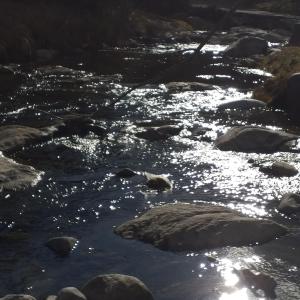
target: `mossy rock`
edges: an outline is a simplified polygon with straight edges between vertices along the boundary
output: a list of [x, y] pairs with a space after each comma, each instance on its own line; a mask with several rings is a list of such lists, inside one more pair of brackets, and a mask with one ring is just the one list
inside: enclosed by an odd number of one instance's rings
[[265, 57], [266, 58], [260, 62], [260, 67], [273, 74], [274, 76], [265, 82], [264, 85], [256, 89], [254, 92], [253, 98], [261, 100], [270, 103], [273, 99], [281, 94], [285, 89], [287, 85], [287, 81], [292, 74], [300, 72], [300, 47], [287, 47], [282, 49], [282, 51], [273, 53]]

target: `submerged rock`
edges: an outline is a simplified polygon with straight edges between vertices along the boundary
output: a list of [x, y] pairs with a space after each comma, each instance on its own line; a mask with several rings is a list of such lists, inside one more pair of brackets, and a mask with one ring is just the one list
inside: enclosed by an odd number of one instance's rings
[[52, 238], [47, 241], [46, 246], [60, 256], [67, 256], [74, 248], [78, 243], [78, 241], [76, 238], [65, 236], [61, 237], [58, 237]]
[[123, 169], [117, 172], [116, 175], [117, 177], [124, 178], [129, 178], [134, 176], [138, 174], [134, 171], [128, 168], [124, 168], [126, 169]]
[[210, 90], [214, 89], [214, 86], [208, 84], [196, 82], [170, 82], [166, 84], [165, 85], [169, 93], [179, 93], [189, 91], [201, 91]]
[[282, 196], [278, 209], [279, 211], [286, 214], [290, 214], [295, 213], [300, 211], [300, 194], [298, 193], [287, 193]]
[[159, 248], [164, 250], [179, 251], [187, 251], [198, 250], [228, 246], [240, 246], [267, 242], [277, 237], [287, 233], [287, 228], [272, 221], [252, 218], [248, 217], [230, 209], [224, 207], [208, 205], [197, 205], [181, 203], [176, 203], [153, 208], [134, 220], [129, 221], [119, 226], [115, 229], [115, 233], [127, 239], [135, 239], [150, 243]]
[[151, 127], [141, 132], [136, 133], [136, 136], [139, 138], [146, 139], [151, 141], [164, 140], [176, 135], [177, 135], [182, 131], [182, 127], [175, 126], [169, 125], [164, 125], [166, 126], [156, 127]]
[[263, 291], [264, 292], [264, 296], [268, 299], [275, 299], [276, 295], [275, 290], [277, 286], [277, 282], [270, 276], [264, 273], [255, 272], [248, 269], [244, 269], [240, 270], [235, 270], [235, 272], [238, 276], [241, 281], [241, 283], [245, 285], [256, 295], [259, 290]]
[[16, 190], [20, 189], [36, 184], [40, 177], [42, 173], [36, 170], [30, 166], [19, 164], [10, 159], [6, 158], [2, 156], [0, 159], [0, 190], [5, 189], [12, 190]]
[[263, 54], [267, 53], [268, 45], [267, 41], [261, 38], [255, 37], [243, 37], [226, 48], [224, 52], [225, 55], [233, 57], [246, 57], [259, 54]]
[[87, 299], [85, 295], [80, 291], [77, 288], [73, 287], [66, 287], [59, 291], [57, 298], [57, 300], [85, 300]]
[[272, 175], [276, 177], [290, 177], [294, 176], [298, 174], [298, 170], [293, 166], [289, 164], [284, 162], [278, 161], [279, 162], [275, 162], [271, 165], [267, 166], [264, 166], [266, 165], [260, 166], [259, 170], [264, 173], [270, 175]]
[[117, 274], [110, 274], [106, 275], [100, 275], [95, 277], [87, 282], [81, 290], [88, 300], [126, 300], [124, 299], [133, 300], [153, 300], [153, 296], [147, 287], [138, 279], [134, 277], [125, 275]]
[[265, 128], [246, 126], [242, 126], [240, 127], [235, 127], [230, 129], [223, 135], [217, 138], [215, 142], [216, 147], [224, 151], [250, 152], [259, 153], [272, 153], [277, 151], [281, 146], [290, 141], [300, 138], [296, 135], [291, 134], [281, 131], [277, 131]]
[[266, 103], [262, 101], [254, 99], [239, 99], [241, 100], [229, 101], [228, 101], [219, 105], [217, 108], [220, 111], [228, 109], [233, 109], [246, 110], [256, 108], [262, 108], [266, 107]]
[[147, 179], [147, 185], [150, 189], [159, 190], [167, 190], [172, 188], [172, 184], [171, 183], [167, 177], [161, 175], [157, 175], [145, 172], [145, 175]]

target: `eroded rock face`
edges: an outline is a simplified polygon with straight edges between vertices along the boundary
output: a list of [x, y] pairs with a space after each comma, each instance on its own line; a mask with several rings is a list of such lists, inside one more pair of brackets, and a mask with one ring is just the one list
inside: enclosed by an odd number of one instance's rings
[[181, 203], [170, 204], [154, 208], [137, 218], [121, 225], [115, 229], [115, 233], [127, 239], [135, 239], [150, 243], [159, 248], [164, 250], [181, 251], [186, 251], [206, 249], [227, 246], [241, 246], [257, 243], [264, 243], [284, 234], [287, 233], [287, 228], [272, 221], [250, 218], [230, 209], [218, 206], [206, 205], [197, 205]]
[[290, 214], [295, 213], [300, 211], [300, 194], [298, 193], [287, 193], [282, 196], [280, 203], [278, 207], [278, 210], [281, 212], [289, 215]]
[[225, 54], [232, 57], [247, 57], [253, 55], [261, 54], [265, 54], [268, 48], [268, 44], [267, 41], [261, 38], [253, 37], [243, 37], [229, 46], [225, 51], [224, 54]]
[[42, 173], [36, 170], [30, 166], [19, 164], [10, 159], [0, 156], [0, 190], [5, 189], [12, 190], [16, 190], [24, 188], [35, 184], [39, 180]]
[[65, 236], [61, 237], [58, 237], [52, 238], [47, 241], [46, 246], [60, 256], [67, 256], [74, 248], [78, 242], [78, 241], [76, 238]]
[[244, 127], [235, 127], [230, 129], [223, 135], [218, 138], [215, 142], [216, 147], [224, 151], [250, 152], [259, 153], [272, 153], [278, 151], [280, 147], [289, 141], [296, 140], [298, 139], [298, 136], [280, 131], [275, 131], [270, 129], [257, 127], [246, 126]]
[[152, 294], [146, 286], [138, 279], [134, 277], [125, 275], [117, 274], [110, 274], [106, 275], [101, 275], [94, 278], [87, 282], [81, 290], [88, 300], [123, 300], [127, 299], [134, 300], [153, 300]]

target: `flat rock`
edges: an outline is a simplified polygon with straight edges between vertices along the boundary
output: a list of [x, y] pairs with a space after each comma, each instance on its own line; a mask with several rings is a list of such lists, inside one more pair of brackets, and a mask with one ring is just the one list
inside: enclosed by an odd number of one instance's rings
[[290, 177], [294, 176], [298, 174], [298, 170], [293, 166], [289, 164], [284, 162], [278, 161], [279, 162], [274, 162], [273, 164], [265, 166], [260, 166], [260, 171], [266, 174], [271, 175], [277, 177]]
[[59, 291], [57, 298], [57, 300], [84, 300], [88, 299], [86, 297], [81, 291], [74, 287], [66, 287]]
[[240, 39], [233, 43], [225, 49], [224, 54], [228, 56], [235, 57], [248, 57], [254, 55], [260, 54], [264, 54], [266, 53], [268, 48], [268, 44], [267, 41], [261, 38], [248, 36], [249, 37], [244, 37]]
[[281, 131], [277, 131], [265, 128], [258, 127], [244, 126], [239, 127], [234, 127], [230, 129], [223, 135], [217, 138], [215, 142], [215, 146], [221, 150], [226, 151], [248, 152], [259, 153], [272, 153], [277, 151], [286, 143], [293, 140], [297, 140], [299, 137], [296, 135], [291, 134]]
[[0, 190], [4, 189], [11, 190], [16, 190], [24, 188], [30, 186], [35, 185], [39, 180], [41, 176], [42, 172], [35, 170], [33, 167], [17, 163], [11, 159], [5, 158], [7, 157], [0, 156]]
[[100, 275], [95, 277], [86, 283], [81, 290], [88, 300], [123, 300], [127, 299], [134, 300], [153, 300], [153, 296], [147, 287], [138, 279], [134, 277], [120, 274], [109, 274], [107, 275]]
[[282, 196], [280, 203], [278, 207], [278, 210], [281, 212], [289, 215], [290, 214], [295, 213], [300, 211], [300, 194], [298, 193], [287, 193]]
[[262, 101], [254, 99], [241, 99], [239, 100], [231, 101], [227, 101], [219, 105], [217, 108], [220, 112], [222, 110], [231, 109], [246, 110], [256, 108], [262, 108], [266, 107], [266, 103]]
[[55, 237], [50, 239], [46, 242], [46, 246], [60, 256], [66, 256], [74, 249], [78, 242], [78, 240], [77, 239], [73, 237], [64, 236], [62, 237]]
[[248, 217], [228, 208], [218, 206], [206, 205], [197, 205], [181, 203], [169, 204], [162, 206], [153, 208], [137, 218], [127, 222], [119, 226], [115, 229], [115, 233], [127, 239], [135, 239], [150, 243], [159, 248], [164, 250], [179, 251], [190, 251], [229, 246], [240, 246], [267, 242], [277, 237], [287, 233], [287, 228], [270, 220], [257, 219]]
[[196, 82], [168, 82], [170, 83], [166, 83], [165, 86], [167, 89], [169, 93], [177, 93], [189, 91], [202, 91], [215, 89], [214, 86], [208, 84]]

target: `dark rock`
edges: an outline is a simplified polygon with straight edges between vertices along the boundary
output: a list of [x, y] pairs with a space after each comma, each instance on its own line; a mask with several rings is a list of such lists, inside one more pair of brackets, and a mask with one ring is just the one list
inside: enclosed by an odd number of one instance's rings
[[294, 46], [299, 47], [300, 45], [300, 22], [295, 24], [293, 32], [291, 37], [289, 43], [290, 46]]
[[36, 170], [30, 166], [19, 164], [10, 159], [6, 158], [2, 156], [0, 159], [0, 190], [4, 189], [11, 190], [16, 190], [31, 186], [37, 183], [40, 178], [42, 173]]
[[264, 173], [270, 175], [272, 175], [276, 177], [290, 177], [294, 176], [298, 174], [298, 170], [293, 166], [289, 164], [284, 162], [278, 161], [279, 162], [275, 162], [271, 165], [267, 166], [264, 165], [260, 166], [259, 170]]
[[179, 93], [189, 91], [202, 91], [215, 89], [215, 87], [211, 85], [203, 83], [195, 82], [170, 82], [166, 84], [165, 85], [169, 93]]
[[172, 185], [168, 178], [164, 176], [152, 174], [146, 172], [145, 175], [147, 179], [147, 186], [151, 189], [162, 191], [163, 190], [167, 190], [172, 188]]
[[261, 290], [262, 291], [264, 292], [264, 296], [268, 299], [273, 299], [277, 298], [275, 291], [277, 284], [275, 280], [270, 276], [264, 273], [260, 273], [252, 271], [248, 269], [244, 269], [240, 270], [235, 270], [235, 272], [238, 276], [241, 281], [241, 283], [248, 287], [257, 297], [258, 295], [257, 291]]
[[268, 44], [266, 40], [260, 38], [254, 37], [244, 37], [235, 42], [225, 49], [224, 54], [228, 56], [235, 57], [246, 57], [259, 54], [264, 54], [266, 53], [268, 48]]
[[178, 121], [176, 120], [161, 120], [157, 119], [159, 120], [154, 120], [136, 121], [134, 124], [139, 127], [157, 127], [161, 126], [174, 125], [178, 123]]
[[47, 66], [39, 67], [36, 72], [39, 74], [46, 76], [54, 76], [52, 75], [58, 76], [62, 76], [79, 74], [82, 72], [75, 70], [62, 66], [58, 65], [56, 66]]
[[15, 72], [13, 69], [13, 68], [5, 66], [0, 66], [0, 92], [8, 92], [13, 90], [17, 88], [21, 82], [21, 77], [17, 74]]
[[129, 178], [134, 176], [138, 174], [137, 173], [130, 169], [126, 168], [124, 169], [123, 169], [117, 172], [116, 175], [117, 176], [121, 178]]
[[147, 287], [138, 279], [134, 277], [125, 275], [117, 274], [110, 274], [104, 275], [97, 276], [86, 283], [81, 290], [88, 300], [139, 300], [153, 300], [153, 296]]
[[240, 100], [232, 101], [228, 101], [219, 105], [217, 108], [220, 111], [228, 109], [232, 109], [245, 110], [256, 108], [262, 108], [266, 107], [266, 103], [262, 101], [253, 99], [242, 99]]
[[59, 291], [57, 298], [57, 300], [85, 300], [87, 299], [85, 295], [80, 291], [77, 288], [73, 287], [66, 287]]
[[230, 129], [223, 135], [217, 138], [215, 142], [216, 147], [224, 151], [250, 152], [259, 153], [271, 153], [275, 152], [279, 150], [281, 146], [290, 141], [300, 138], [296, 135], [286, 133], [282, 131], [277, 131], [265, 128], [246, 126], [242, 126], [240, 127], [235, 127]]
[[139, 138], [146, 139], [152, 141], [160, 140], [164, 140], [176, 135], [177, 135], [182, 131], [182, 127], [175, 126], [169, 125], [164, 125], [166, 126], [156, 127], [151, 127], [144, 131], [136, 133], [136, 136]]
[[278, 207], [278, 210], [281, 212], [289, 215], [290, 214], [295, 213], [300, 211], [300, 194], [296, 193], [287, 193], [282, 196], [280, 203]]
[[137, 239], [152, 244], [157, 247], [164, 250], [181, 251], [190, 251], [229, 246], [240, 246], [267, 242], [277, 237], [287, 233], [287, 228], [270, 220], [257, 219], [245, 216], [233, 210], [224, 207], [208, 205], [198, 205], [179, 203], [175, 203], [153, 208], [134, 220], [129, 221], [119, 226], [115, 229], [115, 233], [127, 239]]
[[67, 256], [75, 247], [78, 243], [78, 240], [72, 237], [62, 236], [64, 237], [58, 237], [52, 238], [47, 241], [46, 246], [60, 256]]

